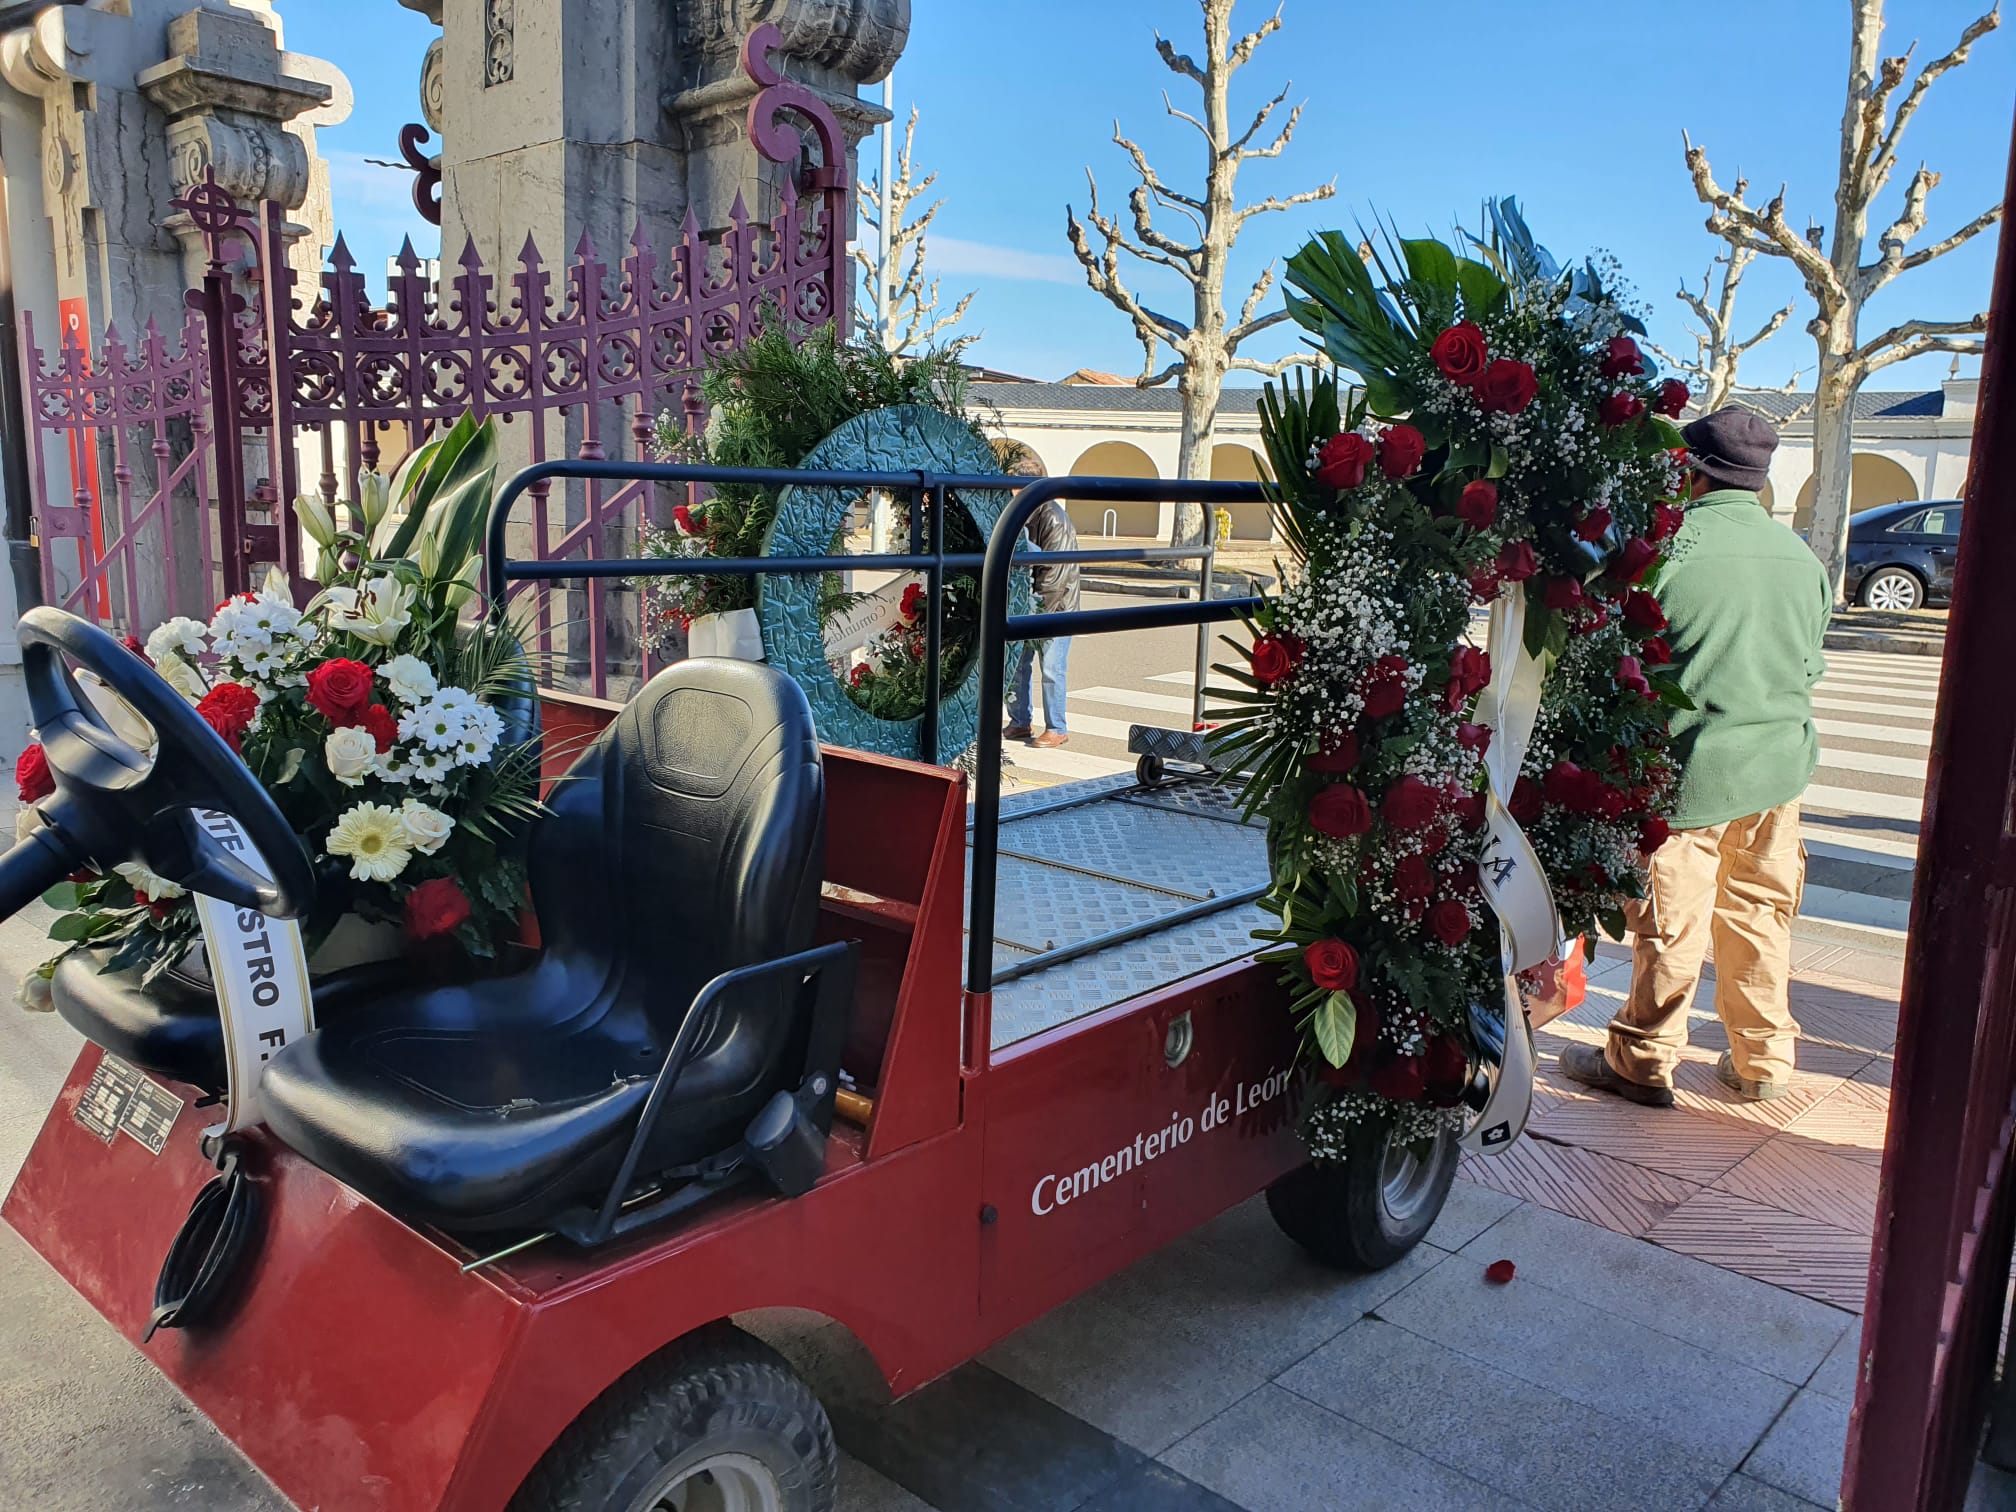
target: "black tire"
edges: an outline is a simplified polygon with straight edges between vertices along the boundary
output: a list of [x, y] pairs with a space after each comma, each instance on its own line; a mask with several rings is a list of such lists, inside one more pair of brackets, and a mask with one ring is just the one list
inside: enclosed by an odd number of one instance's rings
[[1138, 758], [1136, 771], [1137, 785], [1144, 787], [1150, 787], [1160, 784], [1164, 774], [1164, 764], [1162, 758], [1151, 753], [1144, 753]]
[[1385, 1130], [1360, 1127], [1352, 1132], [1348, 1157], [1342, 1161], [1314, 1161], [1281, 1178], [1267, 1189], [1266, 1198], [1271, 1215], [1282, 1232], [1324, 1265], [1347, 1271], [1376, 1271], [1394, 1264], [1421, 1242], [1440, 1214], [1456, 1171], [1458, 1152], [1453, 1134], [1438, 1134], [1425, 1161], [1407, 1175], [1404, 1185], [1405, 1200], [1398, 1211], [1389, 1200], [1387, 1183], [1389, 1143]]
[[1893, 565], [1884, 567], [1869, 575], [1861, 585], [1856, 599], [1860, 605], [1872, 607], [1878, 594], [1899, 600], [1883, 607], [1902, 612], [1913, 611], [1925, 607], [1928, 592], [1924, 581], [1908, 568]]
[[648, 1512], [686, 1476], [696, 1474], [711, 1460], [723, 1463], [723, 1474], [767, 1474], [774, 1480], [784, 1512], [832, 1512], [837, 1490], [837, 1450], [831, 1426], [817, 1398], [777, 1353], [725, 1321], [702, 1329], [657, 1354], [620, 1379], [582, 1413], [540, 1461], [511, 1502], [509, 1512]]

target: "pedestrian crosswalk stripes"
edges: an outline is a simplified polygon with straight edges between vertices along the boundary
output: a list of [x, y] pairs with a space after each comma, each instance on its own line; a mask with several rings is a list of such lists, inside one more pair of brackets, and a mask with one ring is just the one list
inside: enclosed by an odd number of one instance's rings
[[1856, 721], [1816, 718], [1814, 722], [1824, 745], [1831, 739], [1886, 743], [1891, 745], [1929, 747], [1931, 740], [1930, 730], [1888, 725], [1871, 725]]

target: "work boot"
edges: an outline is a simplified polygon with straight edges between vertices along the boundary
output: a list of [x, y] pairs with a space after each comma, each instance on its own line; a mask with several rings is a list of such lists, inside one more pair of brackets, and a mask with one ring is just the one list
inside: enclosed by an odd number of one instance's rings
[[1032, 737], [1033, 731], [1031, 726], [1027, 724], [1009, 724], [1002, 729], [1002, 735], [1003, 739], [1026, 741]]
[[1675, 1100], [1672, 1088], [1638, 1083], [1622, 1076], [1611, 1067], [1603, 1051], [1599, 1048], [1578, 1044], [1565, 1047], [1558, 1058], [1561, 1070], [1571, 1080], [1594, 1089], [1609, 1092], [1641, 1105], [1656, 1107], [1672, 1107]]
[[1740, 1076], [1735, 1069], [1731, 1052], [1724, 1050], [1716, 1063], [1716, 1076], [1740, 1097], [1750, 1101], [1770, 1101], [1786, 1095], [1790, 1089], [1788, 1080], [1755, 1080]]
[[1047, 728], [1043, 733], [1032, 737], [1029, 743], [1036, 748], [1053, 749], [1064, 746], [1069, 738], [1065, 731]]

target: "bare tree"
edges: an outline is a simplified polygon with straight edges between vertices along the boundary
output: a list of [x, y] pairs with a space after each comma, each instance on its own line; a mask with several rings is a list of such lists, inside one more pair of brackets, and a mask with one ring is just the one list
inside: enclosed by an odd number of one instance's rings
[[[1735, 337], [1735, 299], [1745, 271], [1758, 254], [1754, 248], [1734, 244], [1726, 256], [1718, 256], [1702, 278], [1698, 294], [1683, 282], [1676, 295], [1701, 324], [1689, 330], [1696, 348], [1692, 358], [1678, 358], [1654, 344], [1653, 351], [1669, 367], [1692, 376], [1697, 386], [1697, 401], [1704, 413], [1719, 409], [1739, 388], [1737, 376], [1741, 358], [1780, 330], [1796, 308], [1788, 302], [1745, 340]], [[1796, 391], [1798, 373], [1772, 392], [1790, 393]], [[1740, 197], [1747, 186], [1739, 179], [1735, 192]], [[1715, 268], [1721, 269], [1720, 286], [1715, 285]], [[1755, 385], [1742, 385], [1746, 391], [1761, 392]]]
[[[1271, 261], [1251, 287], [1235, 320], [1227, 317], [1225, 283], [1232, 246], [1253, 216], [1332, 197], [1335, 183], [1238, 207], [1233, 196], [1239, 167], [1252, 158], [1279, 158], [1291, 139], [1303, 107], [1298, 103], [1264, 146], [1252, 146], [1288, 94], [1287, 85], [1262, 105], [1246, 127], [1235, 134], [1229, 98], [1232, 76], [1281, 25], [1280, 10], [1235, 42], [1231, 29], [1233, 0], [1199, 0], [1204, 23], [1205, 59], [1201, 65], [1157, 33], [1156, 51], [1171, 71], [1195, 84], [1202, 93], [1202, 117], [1176, 107], [1163, 91], [1166, 113], [1194, 127], [1204, 140], [1204, 189], [1195, 194], [1167, 185], [1139, 147], [1115, 124], [1113, 140], [1127, 155], [1140, 182], [1129, 194], [1132, 234], [1100, 207], [1096, 180], [1087, 169], [1091, 198], [1086, 219], [1103, 244], [1096, 252], [1085, 227], [1067, 206], [1067, 233], [1091, 287], [1129, 317], [1145, 352], [1138, 387], [1154, 387], [1174, 380], [1183, 406], [1178, 477], [1208, 475], [1216, 410], [1226, 372], [1238, 370], [1278, 375], [1291, 365], [1313, 360], [1304, 353], [1264, 362], [1238, 355], [1242, 342], [1286, 319], [1286, 310], [1258, 314], [1276, 276]], [[1191, 308], [1186, 320], [1151, 307], [1122, 280], [1121, 254], [1172, 271], [1191, 287]], [[1203, 542], [1207, 526], [1202, 506], [1178, 505], [1174, 544]], [[1158, 212], [1188, 221], [1177, 236], [1155, 223]], [[1157, 363], [1163, 345], [1175, 356], [1158, 370]]]
[[1786, 222], [1784, 188], [1762, 208], [1748, 204], [1741, 180], [1733, 192], [1717, 184], [1704, 149], [1686, 141], [1686, 159], [1699, 199], [1710, 208], [1707, 229], [1739, 248], [1792, 261], [1818, 307], [1810, 328], [1819, 351], [1814, 404], [1815, 488], [1811, 545], [1839, 585], [1844, 571], [1852, 458], [1854, 397], [1866, 379], [1885, 366], [1930, 352], [1978, 353], [1983, 346], [1984, 313], [1953, 320], [1906, 320], [1864, 342], [1857, 326], [1868, 298], [1900, 275], [1953, 250], [2000, 221], [2004, 208], [1998, 203], [1939, 241], [1908, 251], [1927, 223], [1927, 198], [1941, 176], [1922, 164], [1908, 182], [1897, 218], [1878, 234], [1874, 258], [1864, 261], [1871, 207], [1895, 169], [1899, 140], [1937, 78], [1965, 63], [1974, 42], [1999, 25], [1999, 6], [1968, 25], [1951, 51], [1923, 66], [1891, 108], [1910, 71], [1911, 55], [1880, 58], [1884, 0], [1851, 0], [1851, 50], [1831, 232], [1814, 223], [1801, 235]]
[[940, 282], [925, 280], [928, 230], [944, 201], [935, 199], [914, 221], [908, 218], [909, 207], [927, 193], [935, 181], [935, 172], [916, 179], [913, 151], [919, 111], [911, 106], [900, 155], [889, 179], [886, 212], [879, 174], [860, 197], [862, 219], [877, 233], [874, 254], [857, 245], [852, 252], [875, 290], [887, 292], [887, 300], [860, 301], [856, 313], [857, 329], [889, 352], [900, 355], [928, 345], [963, 318], [975, 295], [967, 293], [948, 314], [939, 315]]

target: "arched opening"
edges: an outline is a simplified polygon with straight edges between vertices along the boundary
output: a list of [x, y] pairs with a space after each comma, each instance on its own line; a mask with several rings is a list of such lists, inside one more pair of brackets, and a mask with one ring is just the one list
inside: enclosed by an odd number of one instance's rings
[[1775, 495], [1771, 483], [1767, 480], [1759, 493], [1760, 503], [1768, 515], [1774, 513]]
[[[1885, 504], [1915, 500], [1920, 497], [1918, 489], [1908, 470], [1891, 458], [1871, 453], [1857, 453], [1852, 457], [1850, 515]], [[1794, 511], [1793, 528], [1803, 531], [1811, 526], [1816, 475], [1808, 477], [1799, 494]]]
[[[1210, 478], [1214, 481], [1250, 482], [1262, 480], [1268, 476], [1262, 459], [1251, 447], [1230, 444], [1213, 447]], [[1271, 507], [1263, 502], [1222, 506], [1231, 517], [1231, 539], [1268, 541], [1272, 536]]]
[[[1160, 504], [1155, 501], [1100, 503], [1066, 499], [1066, 509], [1080, 538], [1090, 539], [1108, 534], [1107, 514], [1111, 511], [1111, 535], [1156, 538], [1160, 533]], [[1110, 441], [1097, 443], [1079, 457], [1070, 470], [1075, 475], [1157, 479], [1160, 475], [1152, 459], [1142, 449], [1124, 442]]]

